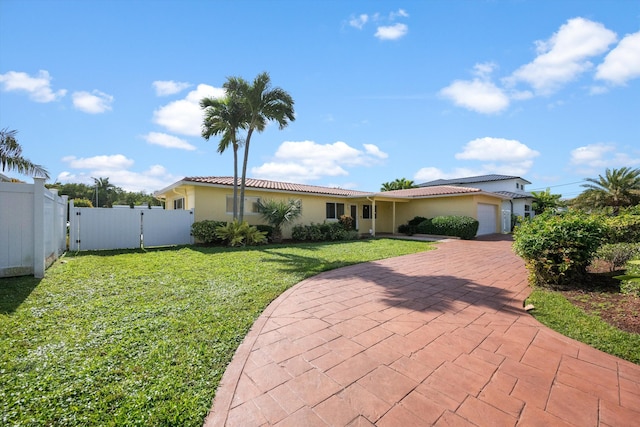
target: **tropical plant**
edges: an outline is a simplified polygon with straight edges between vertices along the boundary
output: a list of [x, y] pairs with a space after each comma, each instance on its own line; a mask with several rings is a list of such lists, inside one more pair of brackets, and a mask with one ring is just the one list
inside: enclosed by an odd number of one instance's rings
[[600, 175], [596, 178], [586, 178], [587, 184], [582, 185], [586, 190], [578, 196], [576, 202], [578, 206], [599, 208], [608, 207], [612, 207], [614, 216], [618, 214], [621, 208], [638, 204], [640, 201], [640, 168], [632, 169], [628, 167], [623, 167], [619, 169], [606, 169], [604, 176]]
[[266, 242], [266, 232], [261, 232], [255, 227], [250, 225], [246, 222], [240, 222], [235, 220], [224, 225], [218, 227], [215, 232], [216, 237], [226, 242], [228, 246], [237, 246], [258, 245]]
[[545, 191], [537, 192], [533, 191], [531, 192], [534, 197], [533, 205], [533, 209], [536, 214], [541, 214], [548, 210], [554, 212], [565, 205], [561, 200], [562, 195], [558, 194], [551, 194], [550, 190], [548, 187]]
[[[104, 178], [93, 178], [95, 187], [95, 207], [112, 207], [117, 193], [116, 191], [117, 187], [109, 182], [109, 178], [108, 177]], [[102, 202], [102, 205], [99, 203]]]
[[392, 181], [383, 183], [380, 191], [384, 192], [385, 191], [389, 191], [407, 189], [415, 188], [418, 186], [415, 185], [413, 180], [409, 180], [405, 178], [399, 178]]
[[257, 208], [262, 217], [269, 225], [273, 226], [273, 230], [271, 235], [274, 242], [282, 242], [282, 227], [287, 224], [292, 222], [301, 216], [302, 212], [301, 199], [291, 199], [287, 201], [281, 200], [266, 199], [264, 200], [260, 199], [257, 204]]
[[634, 294], [640, 297], [640, 260], [633, 260], [628, 262], [628, 268], [626, 274], [619, 276], [615, 276], [615, 278], [622, 281], [621, 288], [621, 292], [625, 294]]
[[16, 139], [17, 131], [5, 129], [0, 130], [0, 163], [2, 166], [2, 171], [15, 171], [21, 174], [32, 175], [38, 177], [50, 178], [49, 173], [44, 167], [33, 163], [22, 155], [22, 148]]
[[229, 77], [224, 86], [228, 95], [234, 99], [238, 99], [242, 105], [243, 115], [247, 132], [244, 142], [244, 154], [240, 187], [240, 193], [239, 222], [243, 222], [244, 214], [244, 198], [246, 182], [246, 175], [251, 138], [255, 131], [262, 132], [269, 121], [276, 121], [280, 129], [284, 129], [290, 122], [295, 120], [294, 111], [294, 102], [290, 94], [278, 87], [272, 89], [269, 73], [263, 72], [257, 76], [251, 84], [239, 77]]
[[238, 219], [238, 150], [243, 141], [238, 134], [239, 130], [246, 129], [247, 125], [244, 112], [237, 92], [229, 90], [229, 81], [222, 86], [227, 90], [227, 96], [223, 98], [217, 98], [205, 97], [200, 102], [200, 106], [204, 111], [204, 116], [201, 134], [207, 141], [213, 136], [222, 135], [216, 152], [221, 154], [231, 146], [233, 150], [234, 166], [233, 197], [233, 219]]

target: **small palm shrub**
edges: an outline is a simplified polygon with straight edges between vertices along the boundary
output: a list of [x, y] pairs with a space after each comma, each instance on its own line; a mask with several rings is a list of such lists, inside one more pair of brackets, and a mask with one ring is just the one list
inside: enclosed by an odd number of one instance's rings
[[224, 241], [216, 236], [216, 231], [218, 227], [226, 225], [225, 222], [209, 220], [205, 220], [199, 221], [193, 223], [191, 227], [191, 234], [198, 242], [208, 244], [220, 244]]
[[530, 274], [530, 282], [535, 285], [559, 289], [578, 286], [582, 283], [587, 268], [595, 256], [606, 235], [606, 228], [599, 218], [578, 213], [569, 213], [557, 215], [544, 213], [522, 223], [514, 230], [514, 251], [524, 259]]
[[258, 211], [266, 222], [273, 227], [272, 234], [272, 239], [274, 242], [278, 242], [282, 241], [282, 228], [286, 225], [294, 221], [302, 215], [302, 207], [301, 200], [297, 199], [291, 199], [287, 201], [281, 200], [260, 200], [258, 203]]
[[222, 240], [229, 246], [251, 246], [266, 243], [266, 233], [260, 231], [255, 227], [249, 225], [246, 221], [240, 222], [234, 219], [234, 221], [218, 227], [215, 233], [216, 237]]

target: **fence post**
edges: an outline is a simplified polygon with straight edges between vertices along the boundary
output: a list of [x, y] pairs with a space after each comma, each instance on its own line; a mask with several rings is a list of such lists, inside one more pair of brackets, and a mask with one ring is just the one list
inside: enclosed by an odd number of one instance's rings
[[44, 186], [45, 178], [34, 178], [34, 225], [34, 238], [33, 247], [34, 251], [33, 266], [34, 278], [43, 278], [45, 270], [45, 227], [44, 208], [45, 204], [44, 197]]

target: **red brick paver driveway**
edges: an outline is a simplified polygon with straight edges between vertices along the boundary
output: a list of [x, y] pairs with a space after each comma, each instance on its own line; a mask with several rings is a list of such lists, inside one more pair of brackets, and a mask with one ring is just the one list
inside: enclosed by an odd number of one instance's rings
[[451, 241], [439, 244], [437, 250], [343, 268], [315, 276], [296, 285], [273, 302], [255, 324], [234, 357], [223, 378], [205, 426], [474, 426], [640, 426], [640, 367], [598, 351], [556, 333], [541, 325], [521, 308], [528, 293], [527, 274], [522, 261], [512, 253], [510, 240], [496, 236], [476, 241]]

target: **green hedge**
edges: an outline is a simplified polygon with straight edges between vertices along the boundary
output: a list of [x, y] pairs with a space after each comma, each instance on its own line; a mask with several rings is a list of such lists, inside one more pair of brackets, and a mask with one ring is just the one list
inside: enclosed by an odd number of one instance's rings
[[575, 287], [580, 285], [588, 267], [606, 237], [607, 229], [601, 218], [577, 213], [567, 213], [558, 215], [545, 213], [537, 216], [533, 219], [525, 221], [514, 230], [514, 251], [525, 260], [530, 273], [530, 277], [533, 284], [553, 288]]
[[359, 236], [358, 232], [354, 230], [346, 230], [343, 224], [339, 222], [331, 223], [323, 223], [319, 224], [313, 223], [309, 225], [297, 225], [292, 228], [292, 239], [300, 241], [330, 241], [353, 240], [357, 240]]
[[432, 219], [417, 216], [411, 220], [406, 224], [401, 225], [398, 229], [399, 232], [407, 235], [420, 234], [431, 234], [458, 237], [466, 240], [473, 239], [477, 234], [479, 223], [476, 219], [466, 216], [439, 216]]
[[606, 238], [608, 243], [633, 243], [640, 242], [640, 215], [628, 214], [621, 214], [623, 215], [616, 216], [604, 217], [604, 221], [607, 227], [607, 234]]
[[191, 227], [191, 234], [198, 242], [208, 244], [221, 244], [225, 241], [216, 236], [216, 229], [221, 226], [225, 226], [227, 222], [208, 220], [204, 220], [202, 221], [198, 221], [193, 223]]

